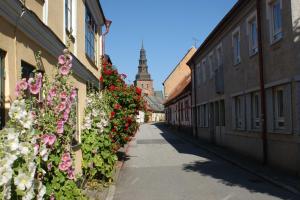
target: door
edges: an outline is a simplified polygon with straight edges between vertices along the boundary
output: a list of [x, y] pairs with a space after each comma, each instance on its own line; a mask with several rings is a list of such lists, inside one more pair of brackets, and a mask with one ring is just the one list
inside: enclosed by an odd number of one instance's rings
[[5, 61], [4, 63], [5, 57], [5, 52], [4, 52], [0, 50], [0, 129], [2, 129], [4, 127], [5, 123], [5, 65], [4, 67]]

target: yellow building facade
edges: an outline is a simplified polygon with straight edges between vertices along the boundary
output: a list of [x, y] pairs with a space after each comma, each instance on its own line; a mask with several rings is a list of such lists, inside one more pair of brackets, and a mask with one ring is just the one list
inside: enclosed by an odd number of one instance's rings
[[[99, 88], [99, 83], [102, 49], [102, 28], [105, 22], [105, 18], [100, 4], [98, 0], [0, 0], [0, 51], [1, 115], [1, 126], [3, 127], [7, 118], [7, 112], [11, 103], [15, 98], [15, 90], [16, 82], [22, 78], [30, 76], [31, 71], [36, 68], [44, 71], [46, 75], [51, 77], [54, 73], [58, 55], [62, 54], [63, 50], [68, 46], [73, 56], [72, 78], [70, 80], [78, 90], [78, 129], [80, 134], [80, 124], [82, 124], [87, 90], [89, 85]], [[36, 52], [41, 51], [40, 65], [37, 67]]]

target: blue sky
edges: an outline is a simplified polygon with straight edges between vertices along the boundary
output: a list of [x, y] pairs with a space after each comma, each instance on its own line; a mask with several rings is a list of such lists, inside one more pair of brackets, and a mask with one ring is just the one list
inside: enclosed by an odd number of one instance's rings
[[193, 37], [199, 40], [196, 46], [199, 46], [208, 35], [234, 4], [237, 0], [100, 0], [106, 18], [112, 20], [110, 32], [107, 36], [106, 41], [106, 53], [110, 55], [113, 64], [117, 66], [119, 71], [128, 75], [127, 81], [134, 81], [138, 66], [139, 52], [143, 39], [148, 61], [148, 69], [154, 82], [154, 86], [155, 90], [163, 90], [162, 83], [192, 45], [194, 45]]

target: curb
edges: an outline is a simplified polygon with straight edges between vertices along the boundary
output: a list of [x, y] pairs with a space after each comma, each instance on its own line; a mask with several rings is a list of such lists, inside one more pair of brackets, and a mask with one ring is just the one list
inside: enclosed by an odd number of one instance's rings
[[213, 154], [218, 157], [238, 167], [268, 182], [278, 187], [283, 188], [288, 191], [294, 193], [292, 194], [300, 195], [300, 190], [295, 187], [287, 185], [285, 183], [275, 180], [270, 177], [251, 169], [252, 168], [247, 167], [244, 165], [227, 157], [222, 155], [222, 154], [207, 147], [203, 146], [200, 144], [183, 136], [182, 136], [178, 133], [176, 133], [174, 134], [183, 140], [193, 144], [194, 145], [208, 152]]
[[[116, 184], [120, 174], [120, 172], [124, 165], [125, 161], [125, 160], [123, 157], [121, 160], [117, 162], [116, 167], [116, 171], [114, 179], [114, 183], [110, 185], [105, 200], [113, 200], [116, 188]], [[130, 141], [126, 146], [125, 144], [124, 151], [124, 152], [126, 156], [132, 143], [135, 139], [134, 137], [132, 141]]]

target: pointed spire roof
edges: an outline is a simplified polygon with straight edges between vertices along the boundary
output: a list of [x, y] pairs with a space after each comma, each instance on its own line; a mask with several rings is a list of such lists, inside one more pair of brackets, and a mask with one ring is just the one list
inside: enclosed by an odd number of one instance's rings
[[142, 45], [140, 51], [140, 57], [139, 61], [138, 72], [136, 76], [136, 80], [151, 80], [151, 77], [149, 73], [148, 72], [148, 67], [147, 63], [146, 52], [144, 48], [144, 44], [142, 39]]

